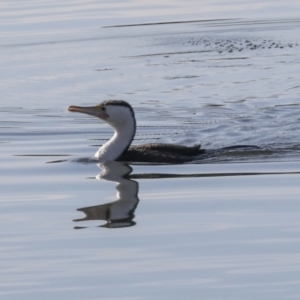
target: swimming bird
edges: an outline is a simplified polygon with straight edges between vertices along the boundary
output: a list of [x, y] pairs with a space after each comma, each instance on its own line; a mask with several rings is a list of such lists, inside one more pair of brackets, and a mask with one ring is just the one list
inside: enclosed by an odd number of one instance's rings
[[90, 107], [70, 106], [67, 111], [82, 113], [97, 117], [104, 121], [114, 129], [114, 134], [112, 138], [99, 148], [94, 157], [102, 161], [117, 161], [136, 162], [159, 163], [182, 163], [191, 161], [197, 156], [206, 152], [205, 150], [201, 149], [200, 144], [197, 144], [192, 147], [173, 144], [167, 144], [151, 143], [140, 145], [136, 145], [130, 146], [133, 140], [136, 132], [136, 121], [134, 111], [130, 104], [122, 100], [106, 100], [98, 105]]

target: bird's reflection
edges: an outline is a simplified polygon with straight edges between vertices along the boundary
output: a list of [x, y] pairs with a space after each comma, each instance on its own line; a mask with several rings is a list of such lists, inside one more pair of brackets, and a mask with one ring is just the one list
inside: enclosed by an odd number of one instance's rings
[[[135, 216], [134, 213], [139, 202], [138, 194], [139, 188], [139, 184], [136, 180], [140, 180], [144, 179], [148, 180], [155, 179], [188, 178], [238, 177], [245, 176], [253, 176], [293, 174], [299, 174], [299, 172], [218, 172], [214, 173], [210, 172], [198, 173], [154, 173], [145, 173], [131, 174], [133, 170], [128, 164], [121, 162], [112, 161], [108, 162], [104, 162], [97, 165], [102, 171], [95, 179], [116, 182], [117, 200], [112, 202], [100, 205], [81, 208], [77, 209], [85, 214], [84, 218], [72, 220], [75, 222], [98, 220], [107, 221], [104, 225], [98, 227], [114, 228], [118, 228], [134, 226], [136, 224], [133, 220]], [[85, 227], [76, 226], [75, 229], [87, 228]], [[90, 163], [90, 161], [85, 159], [83, 163]]]
[[[117, 192], [117, 201], [95, 206], [79, 208], [78, 211], [82, 211], [86, 216], [84, 218], [73, 220], [76, 222], [94, 220], [103, 220], [107, 223], [98, 227], [117, 228], [133, 226], [137, 223], [133, 222], [134, 216], [134, 212], [139, 202], [138, 193], [139, 182], [129, 179], [129, 175], [132, 171], [131, 167], [125, 163], [119, 162], [111, 161], [98, 164], [102, 171], [95, 179], [117, 182], [116, 188]], [[75, 227], [75, 229], [81, 229], [86, 227]]]

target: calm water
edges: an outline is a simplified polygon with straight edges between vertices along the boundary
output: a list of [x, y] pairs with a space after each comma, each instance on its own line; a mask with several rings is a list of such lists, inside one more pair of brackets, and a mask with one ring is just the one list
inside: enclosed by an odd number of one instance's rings
[[[280, 4], [266, 1], [263, 7], [258, 1], [250, 9], [246, 1], [230, 2], [215, 1], [207, 5], [192, 1], [187, 5], [167, 1], [164, 5], [135, 1], [125, 4], [120, 1], [98, 3], [91, 1], [61, 2], [12, 1], [1, 4], [2, 34], [0, 45], [1, 56], [0, 145], [0, 222], [2, 226], [0, 254], [0, 299], [200, 299], [298, 299], [300, 295], [300, 207], [299, 202], [300, 148], [299, 143], [300, 125], [300, 42], [299, 38], [300, 20], [297, 16], [298, 1], [290, 1]], [[87, 105], [96, 104], [105, 99], [124, 99], [135, 107], [138, 127], [134, 143], [157, 142], [171, 142], [191, 145], [200, 142], [204, 148], [212, 149], [241, 144], [257, 145], [261, 149], [252, 151], [233, 151], [184, 165], [128, 165], [120, 163], [101, 163], [90, 160], [100, 145], [112, 135], [111, 129], [92, 117], [68, 113], [65, 109], [70, 105]], [[141, 25], [154, 22], [167, 22], [163, 24]]]

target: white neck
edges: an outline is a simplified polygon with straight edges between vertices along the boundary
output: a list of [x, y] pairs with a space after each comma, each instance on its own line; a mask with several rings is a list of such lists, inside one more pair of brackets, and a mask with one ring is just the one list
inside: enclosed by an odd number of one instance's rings
[[135, 123], [134, 119], [129, 119], [125, 122], [120, 124], [110, 124], [114, 129], [115, 132], [112, 138], [102, 146], [98, 150], [95, 155], [96, 158], [102, 161], [113, 161], [117, 159], [131, 143], [133, 139], [135, 132]]

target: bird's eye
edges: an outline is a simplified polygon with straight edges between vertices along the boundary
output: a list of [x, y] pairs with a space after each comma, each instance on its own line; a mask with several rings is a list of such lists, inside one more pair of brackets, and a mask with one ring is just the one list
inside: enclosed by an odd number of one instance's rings
[[105, 112], [106, 111], [106, 107], [101, 105], [96, 105], [96, 107], [97, 109], [102, 111]]

